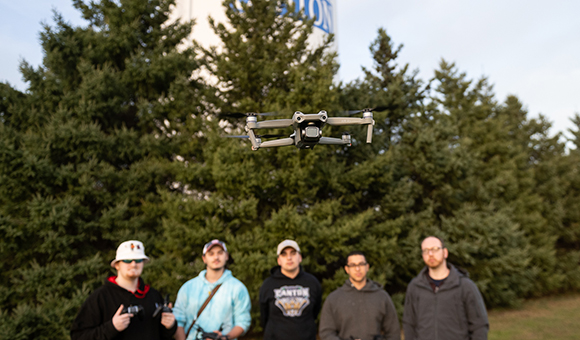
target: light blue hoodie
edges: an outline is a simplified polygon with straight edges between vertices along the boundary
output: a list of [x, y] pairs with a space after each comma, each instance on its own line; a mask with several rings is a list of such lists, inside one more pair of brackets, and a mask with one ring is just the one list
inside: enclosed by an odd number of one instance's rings
[[187, 339], [192, 340], [197, 339], [197, 326], [200, 326], [204, 331], [209, 332], [221, 330], [222, 334], [227, 334], [236, 326], [243, 328], [245, 334], [251, 324], [251, 317], [250, 313], [251, 305], [249, 294], [244, 284], [233, 276], [230, 270], [226, 269], [218, 281], [211, 283], [205, 278], [206, 270], [204, 270], [196, 277], [186, 282], [179, 290], [173, 312], [180, 327], [183, 327], [186, 333], [192, 323], [195, 319], [199, 310], [215, 286], [221, 283], [222, 285], [213, 297], [201, 314], [198, 321], [192, 329]]

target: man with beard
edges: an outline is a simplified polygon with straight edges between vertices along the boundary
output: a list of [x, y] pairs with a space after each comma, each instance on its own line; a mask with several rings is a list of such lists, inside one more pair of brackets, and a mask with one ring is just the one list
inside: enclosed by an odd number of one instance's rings
[[315, 340], [317, 330], [315, 321], [320, 310], [322, 291], [319, 281], [312, 275], [305, 272], [301, 265], [302, 258], [298, 244], [292, 240], [285, 240], [277, 246], [277, 258], [278, 266], [271, 269], [271, 276], [265, 280], [260, 290], [260, 301], [261, 323], [265, 330], [264, 335], [264, 340], [278, 339], [283, 340]]
[[380, 339], [393, 340], [400, 340], [400, 329], [396, 310], [388, 293], [377, 283], [367, 278], [367, 273], [369, 269], [369, 265], [364, 254], [358, 251], [354, 251], [349, 254], [344, 268], [349, 277], [343, 285], [329, 295], [323, 306], [320, 323], [319, 333], [321, 340], [376, 340]]
[[[92, 293], [82, 306], [72, 326], [71, 333], [71, 340], [90, 339], [149, 339], [153, 340], [166, 339], [171, 339], [177, 328], [174, 315], [168, 311], [152, 316], [159, 305], [163, 305], [164, 301], [159, 292], [149, 286], [140, 278], [144, 264], [150, 260], [145, 254], [143, 244], [139, 241], [131, 240], [121, 243], [117, 250], [116, 257], [111, 263], [111, 267], [115, 268], [118, 276], [110, 276], [103, 285]], [[123, 312], [128, 307], [133, 308], [134, 313]]]
[[422, 255], [426, 266], [408, 285], [404, 306], [403, 325], [406, 340], [486, 340], [489, 327], [486, 309], [481, 295], [476, 285], [467, 276], [452, 265], [447, 263], [448, 251], [441, 239], [434, 236], [428, 236], [421, 244]]
[[177, 296], [174, 312], [178, 323], [178, 328], [174, 338], [181, 340], [187, 339], [191, 340], [198, 339], [199, 326], [206, 332], [216, 332], [221, 338], [234, 339], [244, 334], [248, 330], [251, 321], [250, 310], [251, 306], [249, 294], [244, 284], [234, 277], [229, 269], [224, 268], [229, 257], [225, 243], [216, 239], [205, 244], [202, 253], [202, 258], [207, 267], [196, 277], [186, 282], [180, 289]]

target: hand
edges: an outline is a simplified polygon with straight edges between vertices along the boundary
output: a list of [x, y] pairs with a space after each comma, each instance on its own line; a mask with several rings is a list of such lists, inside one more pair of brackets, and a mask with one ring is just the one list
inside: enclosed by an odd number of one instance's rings
[[[230, 339], [226, 336], [228, 335], [223, 335], [221, 331], [215, 330], [217, 331], [213, 331], [214, 334], [215, 332], [218, 336], [217, 337], [217, 339]], [[211, 339], [205, 339], [208, 340], [213, 340]]]
[[113, 326], [114, 326], [116, 330], [120, 332], [124, 330], [129, 326], [131, 319], [134, 315], [126, 313], [125, 314], [121, 314], [122, 311], [124, 306], [122, 303], [119, 308], [116, 312], [112, 319]]
[[[162, 315], [161, 319], [161, 323], [165, 328], [169, 329], [174, 325], [175, 321], [175, 317], [173, 313], [167, 312], [163, 312]], [[169, 303], [168, 307], [171, 308], [172, 308], [172, 303]]]
[[[212, 332], [218, 334], [218, 336], [221, 336], [221, 332], [217, 330], [216, 330]], [[204, 340], [211, 340], [213, 339], [207, 338]]]

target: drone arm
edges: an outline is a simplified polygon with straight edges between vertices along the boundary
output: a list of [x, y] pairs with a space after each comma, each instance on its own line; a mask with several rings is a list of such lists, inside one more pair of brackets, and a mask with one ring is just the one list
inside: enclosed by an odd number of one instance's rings
[[275, 120], [269, 120], [257, 122], [252, 123], [248, 122], [247, 126], [251, 129], [277, 128], [282, 128], [289, 127], [293, 125], [293, 120], [291, 119], [277, 119]]
[[260, 144], [257, 139], [253, 131], [254, 130], [248, 129], [248, 135], [252, 145], [252, 150], [257, 150], [260, 146]]
[[269, 147], [273, 147], [286, 146], [294, 145], [295, 141], [294, 138], [283, 138], [281, 139], [271, 140], [262, 142], [260, 145], [261, 148]]
[[346, 135], [341, 139], [341, 138], [324, 137], [320, 137], [319, 144], [333, 145], [350, 145], [351, 143], [350, 136]]
[[373, 119], [370, 117], [361, 118], [349, 117], [328, 117], [326, 124], [333, 126], [358, 125], [374, 124], [373, 123]]

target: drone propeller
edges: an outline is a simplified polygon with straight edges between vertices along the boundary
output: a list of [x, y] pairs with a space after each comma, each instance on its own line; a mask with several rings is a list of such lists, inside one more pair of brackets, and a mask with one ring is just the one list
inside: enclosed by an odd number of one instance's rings
[[372, 112], [376, 111], [378, 112], [387, 110], [390, 107], [386, 106], [379, 106], [372, 108], [368, 108], [360, 110], [355, 110], [345, 111], [341, 113], [348, 115], [352, 115], [363, 112]]
[[223, 113], [219, 114], [220, 117], [229, 118], [244, 118], [250, 116], [275, 116], [281, 114], [279, 113], [274, 111], [272, 112], [257, 113], [255, 112], [243, 112]]
[[[289, 135], [285, 134], [266, 134], [264, 135], [256, 135], [256, 138], [273, 138], [286, 137]], [[247, 135], [229, 135], [224, 137], [231, 138], [242, 138], [247, 139], [250, 137]]]

